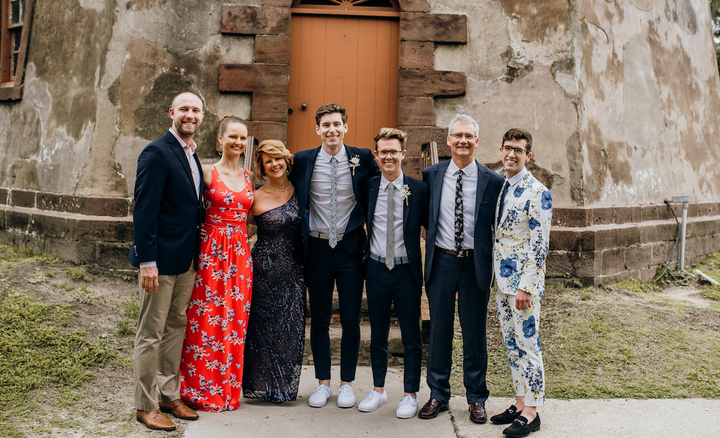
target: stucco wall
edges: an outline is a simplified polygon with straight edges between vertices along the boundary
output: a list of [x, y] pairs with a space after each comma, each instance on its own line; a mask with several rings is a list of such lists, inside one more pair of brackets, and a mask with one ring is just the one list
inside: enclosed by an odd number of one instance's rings
[[218, 115], [233, 112], [243, 117], [250, 117], [250, 95], [228, 94], [222, 96], [218, 91], [218, 71], [220, 62], [247, 62], [252, 60], [253, 38], [220, 36], [220, 20], [223, 3], [257, 4], [261, 2], [136, 0], [55, 0], [36, 2], [23, 99], [16, 103], [0, 103], [0, 187], [28, 189], [63, 194], [111, 196], [132, 196], [137, 156], [148, 141], [160, 136], [171, 125], [167, 112], [172, 95], [191, 87], [204, 100], [206, 116], [198, 136], [200, 158], [211, 159], [214, 153], [214, 133]]

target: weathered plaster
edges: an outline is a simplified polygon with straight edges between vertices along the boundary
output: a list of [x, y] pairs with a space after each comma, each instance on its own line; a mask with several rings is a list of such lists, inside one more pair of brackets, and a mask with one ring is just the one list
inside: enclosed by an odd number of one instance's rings
[[690, 195], [692, 202], [715, 201], [720, 190], [720, 170], [707, 164], [719, 159], [717, 115], [720, 111], [720, 84], [712, 58], [714, 54], [710, 32], [707, 2], [686, 0], [676, 1], [636, 1], [629, 5], [619, 2], [596, 2], [585, 0], [583, 4], [583, 59], [580, 68], [582, 103], [581, 130], [584, 149], [583, 170], [588, 206], [661, 204], [665, 198], [676, 195]]

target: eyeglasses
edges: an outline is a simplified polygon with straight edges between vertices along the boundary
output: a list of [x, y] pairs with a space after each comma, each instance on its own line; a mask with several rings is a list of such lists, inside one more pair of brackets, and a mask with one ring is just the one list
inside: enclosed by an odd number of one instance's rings
[[470, 134], [467, 134], [455, 133], [451, 136], [455, 139], [459, 141], [463, 139], [463, 138], [467, 140], [467, 141], [471, 141], [475, 139], [476, 138], [474, 135]]
[[384, 158], [388, 156], [388, 155], [394, 158], [398, 157], [401, 153], [403, 151], [393, 150], [385, 150], [381, 151], [377, 151], [377, 155], [382, 158]]
[[502, 149], [505, 153], [509, 154], [512, 151], [516, 152], [515, 153], [515, 155], [522, 155], [526, 153], [526, 150], [521, 148], [515, 148], [508, 146], [503, 146]]

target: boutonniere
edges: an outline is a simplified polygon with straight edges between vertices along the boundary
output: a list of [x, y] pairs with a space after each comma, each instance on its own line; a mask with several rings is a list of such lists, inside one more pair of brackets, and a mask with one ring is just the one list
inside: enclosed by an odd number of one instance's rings
[[409, 197], [411, 194], [409, 186], [406, 184], [405, 184], [402, 189], [401, 193], [400, 193], [406, 204], [406, 206], [409, 205]]
[[360, 159], [359, 155], [356, 155], [352, 157], [349, 162], [352, 169], [352, 175], [355, 176], [355, 171], [356, 167], [360, 166]]

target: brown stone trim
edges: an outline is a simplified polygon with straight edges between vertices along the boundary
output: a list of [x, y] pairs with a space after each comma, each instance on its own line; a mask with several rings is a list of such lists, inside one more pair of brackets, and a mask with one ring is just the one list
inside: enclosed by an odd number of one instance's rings
[[249, 123], [249, 133], [255, 137], [260, 142], [264, 140], [271, 139], [279, 140], [285, 143], [287, 140], [287, 124], [285, 123], [262, 121], [254, 121]]
[[403, 97], [410, 97], [441, 96], [447, 97], [463, 95], [466, 89], [466, 77], [464, 73], [451, 71], [400, 69], [399, 76], [399, 95]]
[[400, 16], [400, 41], [427, 41], [447, 43], [467, 43], [467, 16], [456, 14], [436, 14], [409, 12], [403, 12]]
[[288, 94], [276, 93], [265, 93], [255, 92], [252, 98], [252, 110], [251, 119], [257, 121], [287, 122], [288, 114]]
[[263, 0], [263, 6], [288, 7], [287, 8], [291, 7], [293, 0]]
[[399, 0], [400, 8], [401, 6], [401, 11], [406, 12], [429, 12], [429, 6], [427, 0]]
[[132, 211], [132, 200], [128, 198], [65, 195], [26, 190], [0, 188], [0, 205], [6, 205], [21, 208], [35, 208], [39, 210], [93, 216], [126, 217], [130, 216]]
[[399, 67], [402, 69], [425, 69], [430, 70], [434, 69], [434, 48], [435, 44], [431, 42], [405, 41], [401, 41], [399, 47]]
[[98, 216], [90, 216], [25, 208], [8, 207], [0, 206], [5, 218], [2, 228], [8, 230], [14, 230], [32, 233], [36, 233], [41, 236], [56, 237], [72, 240], [103, 241], [132, 242], [133, 236], [133, 226], [132, 217], [121, 218]]
[[[670, 207], [665, 204], [659, 205], [631, 206], [601, 207], [555, 207], [553, 213], [553, 226], [584, 227], [594, 225], [602, 225], [644, 222], [662, 220], [674, 220]], [[703, 203], [690, 203], [687, 212], [688, 218], [714, 216], [720, 214], [720, 202], [705, 202]], [[682, 204], [672, 204], [676, 214], [679, 220], [682, 214]]]
[[249, 35], [263, 34], [264, 35], [290, 35], [291, 27], [291, 15], [290, 8], [285, 7], [230, 5], [224, 5], [223, 10], [221, 28], [222, 33]]
[[290, 64], [290, 36], [264, 35], [256, 35], [255, 40], [255, 49], [254, 62], [259, 63]]
[[242, 92], [251, 92], [282, 93], [287, 95], [289, 84], [289, 64], [224, 64], [220, 66], [219, 87], [219, 91]]
[[423, 126], [430, 126], [434, 124], [434, 99], [431, 97], [400, 97], [398, 103], [398, 125]]

